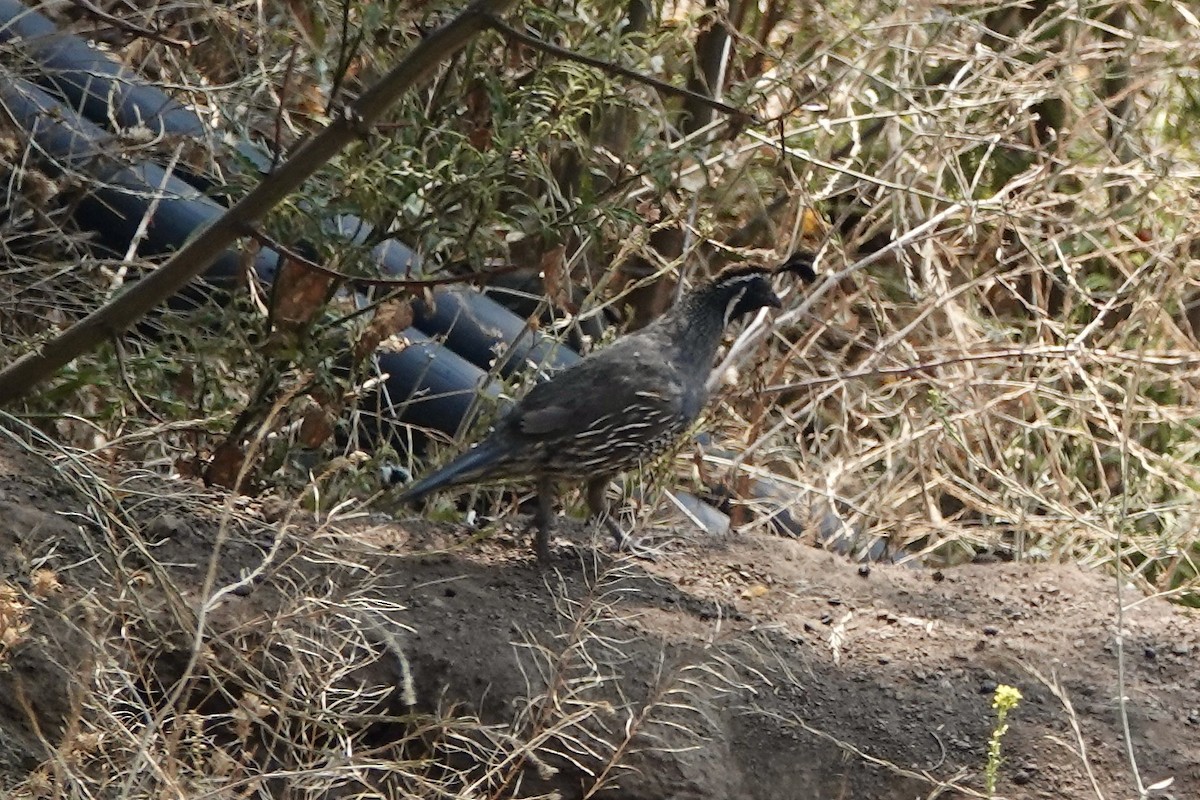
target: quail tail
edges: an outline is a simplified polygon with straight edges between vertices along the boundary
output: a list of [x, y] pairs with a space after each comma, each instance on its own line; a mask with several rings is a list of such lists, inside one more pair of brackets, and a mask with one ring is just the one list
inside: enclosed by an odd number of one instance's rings
[[408, 485], [397, 495], [396, 500], [400, 502], [414, 502], [433, 492], [449, 487], [477, 482], [487, 477], [503, 460], [504, 448], [485, 440], [477, 446], [465, 452], [438, 470]]

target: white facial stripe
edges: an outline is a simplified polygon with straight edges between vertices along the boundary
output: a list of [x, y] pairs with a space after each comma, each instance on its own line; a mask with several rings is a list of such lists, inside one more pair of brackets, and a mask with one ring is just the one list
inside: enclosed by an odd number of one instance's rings
[[730, 321], [735, 308], [749, 290], [749, 286], [744, 286], [732, 296], [727, 304], [724, 314], [723, 327], [727, 327]]
[[727, 278], [718, 285], [722, 288], [732, 288], [740, 284], [746, 284], [748, 289], [748, 285], [764, 276], [760, 273], [752, 273], [735, 275]]

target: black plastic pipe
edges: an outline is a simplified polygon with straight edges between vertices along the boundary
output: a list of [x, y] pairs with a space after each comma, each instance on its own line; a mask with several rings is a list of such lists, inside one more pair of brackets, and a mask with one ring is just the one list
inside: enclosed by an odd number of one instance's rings
[[388, 443], [401, 452], [411, 443], [395, 421], [399, 420], [418, 429], [454, 434], [456, 429], [485, 406], [494, 405], [500, 398], [500, 385], [487, 379], [487, 373], [418, 331], [411, 328], [402, 333], [407, 345], [399, 351], [375, 353], [380, 370], [387, 374], [382, 390], [371, 394], [360, 405], [359, 409], [368, 419], [368, 447]]
[[[116, 125], [120, 128], [143, 126], [154, 136], [174, 134], [207, 141], [212, 141], [211, 129], [194, 111], [157, 88], [146, 84], [140, 76], [81, 37], [60, 31], [51, 20], [17, 0], [0, 0], [0, 45], [7, 44], [10, 52], [22, 56], [25, 62], [9, 60], [9, 70], [20, 71], [24, 65], [29, 73], [22, 75], [68, 103], [82, 116], [102, 126]], [[237, 152], [261, 170], [270, 166], [270, 158], [247, 142], [236, 147]]]
[[[123, 162], [113, 155], [112, 136], [27, 81], [0, 72], [0, 103], [18, 126], [28, 132], [35, 160], [51, 175], [82, 174], [89, 179], [88, 193], [75, 208], [75, 220], [80, 226], [96, 232], [107, 249], [124, 253], [142, 222], [152, 211], [139, 251], [146, 256], [171, 252], [198, 229], [220, 216], [225, 209], [187, 183], [170, 175], [153, 162]], [[386, 441], [396, 441], [395, 420], [452, 434], [457, 430], [480, 395], [496, 397], [499, 388], [485, 385], [486, 373], [412, 328], [403, 333], [415, 345], [402, 351], [378, 353], [381, 369], [389, 375], [377, 395], [366, 403], [380, 414], [377, 433]], [[230, 250], [218, 258], [205, 278], [222, 289], [233, 284], [241, 273], [241, 256]], [[280, 255], [267, 247], [256, 252], [252, 268], [266, 281], [276, 273]]]
[[[75, 208], [75, 219], [82, 227], [96, 232], [105, 246], [118, 253], [124, 252], [139, 234], [143, 237], [138, 250], [144, 254], [170, 253], [189, 236], [224, 212], [222, 208], [190, 185], [151, 162], [122, 160], [113, 137], [30, 82], [0, 69], [0, 104], [15, 124], [29, 134], [32, 153], [40, 168], [52, 177], [83, 175], [88, 179], [86, 193]], [[217, 259], [206, 277], [217, 285], [237, 279], [241, 268], [241, 257], [230, 250]], [[255, 266], [273, 271], [280, 255], [265, 247], [255, 256]], [[154, 215], [140, 232], [139, 228], [152, 210]]]
[[[495, 370], [500, 376], [509, 377], [530, 368], [556, 371], [578, 362], [581, 357], [562, 342], [531, 329], [527, 322], [490, 297], [471, 287], [457, 286], [439, 286], [432, 293], [432, 304], [418, 298], [413, 302], [414, 326], [428, 335], [440, 338], [448, 348], [484, 371]], [[370, 256], [382, 275], [397, 277], [419, 277], [424, 274], [419, 256], [401, 242], [389, 239], [374, 247]], [[370, 226], [353, 215], [339, 215], [330, 222], [330, 230], [354, 244], [363, 244], [371, 234]]]
[[[207, 126], [197, 114], [156, 87], [143, 83], [137, 75], [81, 38], [58, 30], [52, 21], [17, 0], [0, 0], [0, 44], [19, 45], [30, 61], [31, 79], [73, 106], [94, 123], [121, 127], [146, 126], [154, 135], [178, 135], [211, 140]], [[557, 370], [576, 362], [580, 357], [563, 344], [528, 328], [526, 322], [485, 294], [471, 288], [441, 287], [433, 292], [434, 304], [414, 303], [414, 326], [429, 336], [441, 337], [449, 348], [483, 370], [495, 369], [506, 378], [529, 367]], [[372, 255], [385, 275], [421, 277], [421, 262], [407, 246], [390, 239], [374, 248]], [[372, 235], [372, 227], [354, 215], [343, 214], [332, 220], [331, 228], [354, 243], [362, 243]], [[245, 141], [237, 147], [237, 154], [255, 169], [266, 172], [271, 164], [270, 156]], [[212, 178], [191, 173], [186, 180], [204, 189], [212, 188]], [[273, 267], [269, 268], [259, 276], [268, 281], [273, 277]]]

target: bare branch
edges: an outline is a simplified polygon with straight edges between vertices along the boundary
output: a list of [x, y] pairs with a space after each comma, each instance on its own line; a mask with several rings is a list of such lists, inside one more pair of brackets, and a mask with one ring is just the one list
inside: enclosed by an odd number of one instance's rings
[[597, 68], [607, 73], [631, 79], [652, 87], [661, 92], [688, 99], [708, 107], [751, 122], [758, 122], [757, 117], [751, 113], [699, 93], [673, 85], [628, 68], [557, 46], [520, 31], [506, 24], [498, 18], [493, 16], [488, 19], [488, 25], [508, 38], [549, 54]]

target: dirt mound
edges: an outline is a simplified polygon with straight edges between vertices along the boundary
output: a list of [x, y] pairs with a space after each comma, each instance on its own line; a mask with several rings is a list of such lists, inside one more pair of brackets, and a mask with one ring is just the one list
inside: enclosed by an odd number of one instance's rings
[[[937, 572], [900, 566], [862, 568], [794, 541], [749, 535], [689, 545], [653, 563], [618, 561], [588, 548], [561, 555], [557, 571], [539, 571], [525, 545], [502, 533], [480, 543], [454, 527], [271, 516], [190, 484], [93, 474], [77, 461], [47, 462], [7, 443], [0, 447], [0, 564], [23, 609], [0, 673], [0, 785], [29, 795], [85, 785], [94, 796], [144, 796], [171, 785], [218, 797], [243, 796], [257, 788], [276, 796], [535, 796], [557, 790], [562, 797], [715, 798], [971, 796], [981, 790], [997, 683], [1017, 685], [1025, 698], [1010, 717], [998, 792], [1007, 797], [1132, 796], [1135, 792], [1118, 710], [1114, 581], [1065, 566], [990, 563]], [[1172, 777], [1168, 796], [1200, 797], [1200, 630], [1196, 613], [1128, 592], [1124, 622], [1126, 698], [1134, 750], [1145, 784]]]

